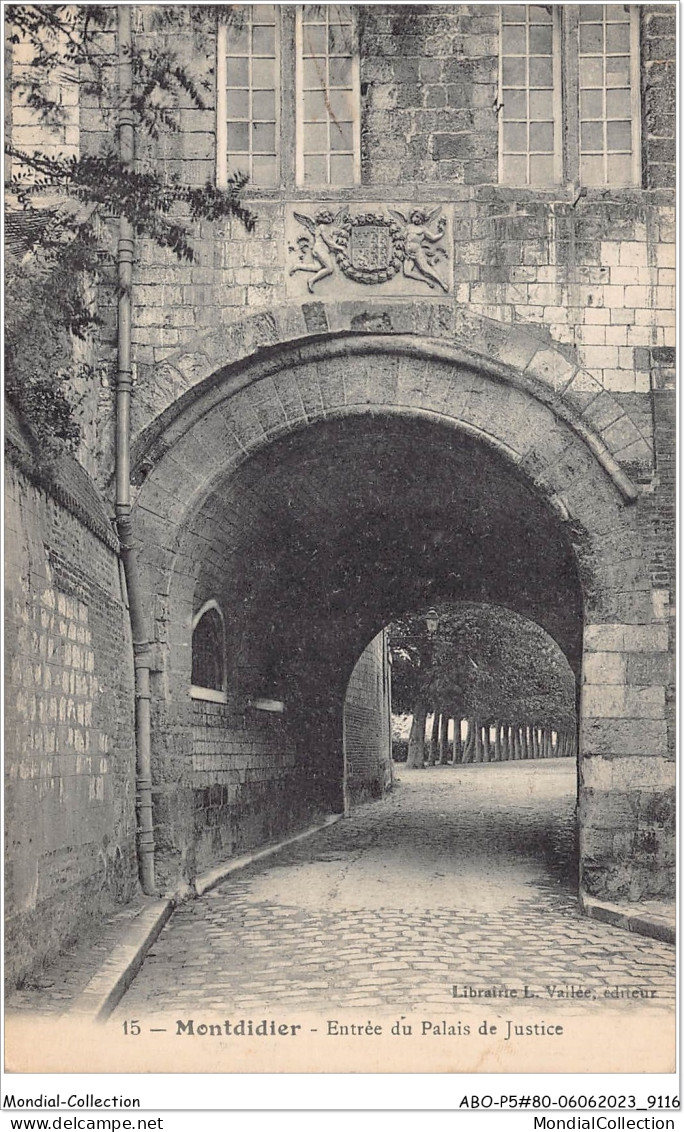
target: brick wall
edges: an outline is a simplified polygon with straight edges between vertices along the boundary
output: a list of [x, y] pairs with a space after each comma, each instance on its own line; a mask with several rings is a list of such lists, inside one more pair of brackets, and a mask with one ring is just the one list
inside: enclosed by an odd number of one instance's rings
[[357, 662], [350, 678], [344, 702], [344, 741], [347, 793], [352, 803], [380, 796], [392, 785], [389, 676], [386, 637], [383, 631], [370, 642]]
[[127, 614], [122, 602], [117, 558], [103, 515], [94, 513], [88, 491], [75, 492], [86, 473], [77, 473], [67, 485], [62, 474], [49, 492], [12, 463], [6, 477], [5, 647], [6, 651], [6, 882], [7, 978], [13, 983], [114, 905], [130, 898], [136, 888], [135, 827], [135, 761], [133, 735], [132, 667]]
[[193, 733], [191, 763], [187, 769], [187, 782], [191, 786], [195, 819], [193, 833], [194, 868], [198, 872], [212, 864], [272, 840], [301, 825], [307, 809], [303, 804], [297, 805], [297, 763], [294, 743], [281, 716], [251, 710], [241, 715], [227, 705], [194, 699], [192, 706]]

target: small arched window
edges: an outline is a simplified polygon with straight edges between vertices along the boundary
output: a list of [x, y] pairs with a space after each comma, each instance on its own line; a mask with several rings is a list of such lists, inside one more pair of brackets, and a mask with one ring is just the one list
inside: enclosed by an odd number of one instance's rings
[[205, 603], [193, 619], [191, 694], [194, 698], [226, 702], [226, 693], [225, 631], [223, 616], [217, 602], [212, 600]]

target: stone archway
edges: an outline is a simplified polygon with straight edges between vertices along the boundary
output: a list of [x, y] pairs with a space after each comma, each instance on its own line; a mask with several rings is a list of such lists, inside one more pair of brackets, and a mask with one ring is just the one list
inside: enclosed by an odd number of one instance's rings
[[[579, 387], [584, 380], [571, 365], [556, 382], [461, 349], [401, 336], [368, 335], [300, 343], [220, 371], [137, 443], [140, 488], [134, 516], [143, 541], [141, 560], [157, 640], [157, 813], [162, 871], [191, 874], [204, 863], [279, 832], [278, 805], [287, 803], [295, 823], [322, 809], [340, 808], [339, 717], [347, 652], [389, 620], [379, 594], [370, 616], [331, 643], [325, 618], [335, 586], [318, 597], [318, 621], [304, 638], [286, 634], [270, 652], [271, 659], [286, 647], [303, 654], [290, 675], [296, 742], [284, 722], [252, 718], [246, 732], [236, 725], [249, 697], [239, 695], [221, 722], [187, 698], [188, 630], [194, 606], [229, 568], [231, 579], [248, 577], [239, 599], [251, 607], [254, 620], [235, 618], [235, 645], [244, 673], [257, 672], [261, 690], [274, 692], [283, 674], [249, 651], [248, 621], [260, 641], [273, 629], [273, 619], [258, 620], [288, 594], [283, 572], [269, 581], [275, 547], [282, 556], [286, 526], [271, 504], [274, 483], [300, 493], [308, 467], [312, 492], [320, 481], [325, 502], [307, 510], [325, 525], [315, 549], [330, 543], [336, 515], [345, 505], [335, 464], [358, 445], [359, 469], [370, 468], [384, 434], [424, 457], [417, 479], [424, 481], [436, 454], [452, 472], [441, 516], [458, 505], [458, 483], [471, 484], [461, 503], [475, 544], [512, 515], [506, 537], [541, 543], [528, 589], [499, 570], [495, 582], [513, 608], [544, 594], [537, 616], [559, 640], [581, 675], [580, 740], [580, 813], [583, 886], [591, 893], [644, 892], [666, 874], [653, 871], [653, 854], [669, 863], [668, 792], [672, 787], [665, 749], [664, 685], [652, 660], [667, 649], [667, 629], [654, 602], [639, 533], [637, 491], [616, 457], [638, 442], [628, 429], [593, 428]], [[270, 784], [254, 807], [233, 773], [241, 742], [257, 754], [273, 767]], [[315, 663], [325, 675], [325, 695], [301, 675]], [[243, 810], [237, 840], [224, 818], [231, 807]], [[328, 752], [324, 760], [298, 759], [296, 748]], [[398, 484], [377, 488], [384, 506]], [[364, 503], [367, 525], [381, 513]], [[417, 568], [415, 555], [402, 574], [404, 580]], [[467, 584], [473, 586], [478, 567], [470, 563]], [[356, 475], [354, 490], [361, 496], [365, 477]], [[230, 758], [223, 741], [232, 728]], [[297, 569], [312, 547], [302, 547]]]

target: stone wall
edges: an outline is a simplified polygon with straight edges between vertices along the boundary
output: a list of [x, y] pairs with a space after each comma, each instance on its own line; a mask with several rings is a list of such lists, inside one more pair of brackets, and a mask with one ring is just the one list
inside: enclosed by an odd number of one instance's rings
[[103, 513], [98, 511], [86, 476], [72, 461], [53, 471], [47, 488], [25, 463], [23, 468], [13, 461], [7, 468], [5, 503], [5, 618], [6, 681], [5, 685], [6, 973], [12, 984], [102, 915], [131, 897], [137, 887], [132, 667], [127, 612], [122, 600], [116, 545]]
[[[283, 91], [280, 188], [250, 188], [244, 196], [257, 217], [256, 231], [249, 235], [237, 221], [199, 224], [193, 227], [194, 262], [179, 262], [171, 252], [139, 239], [136, 250], [133, 334], [136, 384], [133, 411], [134, 431], [139, 432], [204, 376], [202, 339], [244, 317], [245, 307], [269, 320], [271, 311], [288, 299], [296, 307], [312, 303], [305, 274], [290, 275], [294, 210], [311, 216], [321, 204], [347, 204], [352, 213], [416, 204], [441, 210], [447, 224], [448, 294], [416, 280], [401, 296], [449, 303], [457, 319], [463, 309], [506, 324], [527, 324], [552, 340], [608, 390], [622, 396], [638, 428], [650, 427], [651, 350], [674, 348], [674, 5], [644, 6], [640, 11], [643, 100], [641, 129], [644, 188], [580, 189], [569, 174], [565, 183], [545, 189], [517, 189], [497, 184], [499, 11], [495, 6], [463, 5], [370, 6], [360, 10], [361, 185], [315, 193], [296, 186], [294, 174], [294, 108], [290, 51], [295, 8], [282, 6]], [[135, 34], [140, 45], [180, 48], [189, 73], [204, 76], [203, 110], [186, 99], [169, 111], [179, 127], [154, 140], [139, 134], [136, 152], [140, 168], [155, 167], [199, 186], [214, 180], [216, 172], [215, 40], [209, 19], [201, 32], [161, 23], [152, 8], [138, 12]], [[346, 296], [370, 305], [387, 301], [397, 292], [397, 279], [359, 287], [339, 271], [314, 285], [315, 302], [324, 306]], [[110, 142], [112, 122], [84, 97], [80, 120], [81, 145], [95, 152]], [[103, 483], [111, 473], [111, 388], [100, 389], [99, 466]], [[110, 310], [101, 348], [104, 357], [114, 344], [114, 308]]]
[[384, 630], [371, 641], [357, 662], [350, 678], [344, 702], [344, 744], [347, 793], [352, 803], [380, 796], [390, 787], [392, 778], [389, 667], [387, 661], [387, 644]]
[[196, 874], [210, 865], [275, 839], [300, 826], [307, 813], [299, 790], [295, 746], [286, 724], [280, 716], [252, 709], [240, 714], [227, 705], [195, 699], [192, 704], [193, 734], [191, 765], [187, 775], [192, 794], [194, 825], [192, 833], [193, 870]]

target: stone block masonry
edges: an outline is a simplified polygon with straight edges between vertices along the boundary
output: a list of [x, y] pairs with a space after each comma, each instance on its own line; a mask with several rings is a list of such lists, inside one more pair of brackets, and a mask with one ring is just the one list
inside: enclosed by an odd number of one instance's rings
[[10, 465], [6, 481], [6, 571], [5, 640], [7, 652], [5, 717], [6, 733], [5, 811], [7, 839], [6, 900], [6, 975], [13, 985], [107, 910], [131, 898], [137, 886], [132, 674], [127, 613], [122, 600], [117, 555], [103, 540], [107, 520], [96, 514], [92, 526], [104, 525], [100, 535], [18, 468]]
[[350, 678], [344, 702], [343, 726], [346, 782], [349, 799], [352, 803], [383, 795], [392, 784], [390, 696], [386, 638], [383, 631], [371, 641], [358, 660]]
[[227, 705], [195, 699], [192, 705], [192, 754], [186, 769], [186, 783], [192, 795], [193, 818], [192, 845], [195, 872], [284, 835], [303, 823], [295, 801], [297, 794], [297, 764], [294, 744], [282, 719], [254, 711], [239, 713]]
[[[674, 348], [674, 131], [675, 5], [644, 6], [640, 10], [643, 186], [576, 189], [575, 184], [522, 188], [498, 184], [498, 139], [499, 9], [495, 6], [458, 4], [412, 6], [368, 5], [359, 21], [361, 176], [358, 186], [329, 187], [317, 194], [296, 184], [293, 142], [294, 90], [283, 87], [280, 185], [268, 190], [249, 185], [244, 197], [257, 216], [257, 230], [249, 235], [237, 221], [193, 224], [194, 262], [180, 264], [169, 250], [140, 239], [135, 253], [133, 338], [136, 382], [132, 424], [138, 434], [201, 378], [201, 339], [243, 319], [246, 307], [268, 319], [273, 309], [290, 297], [294, 313], [310, 300], [305, 273], [292, 275], [287, 226], [293, 211], [348, 203], [353, 213], [391, 204], [441, 208], [449, 221], [449, 307], [506, 324], [525, 324], [559, 345], [605, 389], [619, 395], [649, 397], [658, 375], [652, 351]], [[207, 77], [203, 109], [181, 102], [170, 111], [179, 127], [156, 139], [138, 137], [138, 161], [200, 186], [216, 177], [215, 38], [208, 22], [203, 36], [159, 24], [150, 8], [139, 14], [136, 34], [141, 45], [179, 50], [188, 73]], [[112, 120], [92, 106], [81, 108], [80, 140], [83, 151], [98, 152], [110, 140]], [[339, 301], [349, 285], [339, 271], [315, 285], [315, 296], [322, 306]], [[362, 288], [367, 317], [399, 287], [398, 278]], [[112, 431], [102, 427], [97, 456], [103, 483], [111, 472]], [[282, 45], [294, 34], [293, 12], [283, 5]], [[433, 303], [446, 297], [414, 279], [411, 286]], [[632, 403], [627, 411], [634, 421], [652, 416]]]

